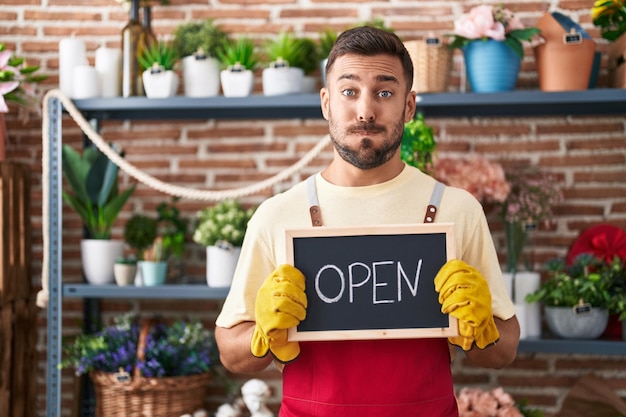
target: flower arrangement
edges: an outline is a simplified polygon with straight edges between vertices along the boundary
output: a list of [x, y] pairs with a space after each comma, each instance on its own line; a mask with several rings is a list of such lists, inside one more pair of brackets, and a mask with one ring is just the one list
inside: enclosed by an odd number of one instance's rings
[[7, 50], [5, 43], [0, 43], [0, 113], [7, 113], [9, 110], [6, 102], [13, 102], [20, 105], [27, 106], [33, 103], [32, 90], [32, 84], [45, 80], [48, 76], [34, 73], [39, 70], [39, 66], [28, 66], [24, 58], [13, 55], [13, 53]]
[[467, 44], [474, 41], [491, 39], [504, 42], [521, 58], [524, 56], [522, 41], [528, 41], [535, 35], [539, 33], [539, 29], [532, 27], [525, 28], [521, 21], [509, 10], [500, 6], [484, 5], [480, 5], [473, 8], [466, 14], [454, 22], [454, 38], [448, 47], [453, 48], [461, 48]]
[[236, 200], [226, 200], [214, 206], [207, 207], [197, 213], [197, 224], [193, 236], [193, 240], [203, 246], [211, 246], [215, 245], [219, 242], [226, 242], [231, 245], [236, 247], [242, 245], [248, 222], [254, 212], [254, 208], [245, 209]]
[[602, 37], [610, 41], [614, 41], [624, 33], [626, 33], [626, 2], [623, 0], [596, 0], [591, 10], [592, 20], [593, 24], [601, 28], [601, 33]]
[[435, 163], [434, 168], [434, 177], [440, 181], [448, 185], [464, 189], [469, 192], [481, 202], [504, 202], [509, 194], [510, 187], [505, 177], [505, 173], [502, 167], [499, 163], [491, 161], [477, 155], [461, 158], [438, 158]]
[[131, 375], [136, 366], [142, 376], [149, 378], [195, 375], [211, 371], [217, 363], [217, 350], [212, 333], [204, 328], [200, 322], [179, 320], [168, 326], [159, 320], [151, 327], [146, 340], [143, 360], [137, 359], [137, 348], [141, 327], [138, 317], [132, 314], [127, 314], [114, 319], [114, 324], [94, 334], [81, 334], [71, 343], [64, 346], [65, 359], [59, 364], [59, 368], [73, 367], [77, 375], [87, 374], [92, 371], [101, 371], [106, 373], [127, 372]]
[[517, 167], [506, 171], [506, 178], [510, 185], [510, 192], [507, 198], [501, 205], [501, 217], [505, 224], [505, 232], [507, 252], [507, 272], [516, 273], [519, 264], [522, 251], [528, 239], [528, 231], [533, 229], [541, 222], [549, 223], [553, 218], [553, 207], [561, 202], [563, 198], [560, 185], [554, 176], [543, 172], [536, 167], [524, 168]]
[[537, 410], [529, 410], [522, 404], [516, 404], [512, 396], [499, 387], [486, 391], [479, 388], [473, 388], [465, 387], [460, 390], [456, 397], [459, 413], [459, 417], [544, 417], [543, 413]]

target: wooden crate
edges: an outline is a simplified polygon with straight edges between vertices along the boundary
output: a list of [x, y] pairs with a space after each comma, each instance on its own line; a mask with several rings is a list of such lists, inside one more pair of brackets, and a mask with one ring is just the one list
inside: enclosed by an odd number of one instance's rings
[[13, 162], [1, 161], [0, 166], [0, 231], [2, 235], [0, 239], [0, 304], [19, 299], [27, 299], [31, 292], [31, 241], [30, 196], [30, 170], [27, 165]]
[[0, 417], [35, 417], [37, 411], [34, 405], [36, 401], [37, 377], [36, 368], [38, 360], [36, 350], [37, 328], [37, 319], [38, 309], [33, 298], [32, 300], [17, 300], [0, 306]]

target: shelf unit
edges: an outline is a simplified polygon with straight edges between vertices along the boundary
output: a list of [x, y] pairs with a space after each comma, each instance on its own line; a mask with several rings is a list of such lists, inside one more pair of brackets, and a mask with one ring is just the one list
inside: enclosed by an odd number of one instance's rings
[[[47, 417], [61, 417], [61, 374], [57, 367], [61, 359], [61, 333], [62, 301], [64, 297], [94, 298], [173, 299], [224, 299], [227, 289], [212, 289], [202, 285], [174, 285], [150, 288], [142, 287], [93, 286], [78, 284], [62, 284], [61, 269], [62, 237], [61, 160], [62, 134], [61, 122], [63, 109], [59, 99], [52, 96], [49, 100], [49, 133], [46, 139], [50, 152], [46, 175], [49, 187], [49, 221], [47, 233], [49, 237], [48, 253], [49, 293], [47, 335]], [[197, 98], [175, 97], [164, 99], [149, 99], [142, 97], [75, 100], [75, 104], [86, 118], [98, 121], [110, 120], [253, 119], [321, 118], [320, 99], [317, 94], [278, 96], [254, 96], [242, 98]], [[417, 96], [417, 109], [427, 117], [534, 117], [564, 115], [623, 115], [626, 111], [626, 89], [598, 89], [589, 91], [561, 92], [520, 91], [480, 94], [460, 93], [429, 94]], [[590, 341], [555, 339], [527, 339], [521, 341], [519, 352], [530, 352], [626, 355], [626, 342], [612, 341]]]

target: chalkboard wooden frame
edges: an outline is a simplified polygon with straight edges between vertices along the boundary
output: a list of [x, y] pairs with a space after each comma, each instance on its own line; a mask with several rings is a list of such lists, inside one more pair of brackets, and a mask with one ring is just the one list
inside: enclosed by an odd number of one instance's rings
[[[309, 305], [307, 309], [307, 318], [297, 327], [290, 329], [288, 339], [295, 341], [307, 341], [410, 338], [446, 338], [458, 335], [458, 320], [440, 312], [440, 306], [433, 284], [427, 284], [433, 280], [440, 266], [448, 260], [455, 258], [456, 250], [454, 235], [454, 225], [450, 223], [377, 225], [359, 227], [318, 227], [286, 230], [287, 262], [302, 270], [307, 278], [307, 288], [315, 288], [315, 270], [310, 267], [311, 258], [299, 255], [304, 252], [311, 253], [302, 246], [309, 244], [315, 245], [322, 250], [324, 259], [312, 261], [320, 265], [326, 257], [341, 256], [346, 247], [353, 247], [353, 251], [361, 251], [366, 247], [370, 247], [376, 238], [383, 246], [376, 246], [376, 250], [387, 251], [385, 244], [391, 242], [403, 248], [408, 239], [422, 248], [429, 238], [438, 242], [434, 245], [427, 245], [429, 250], [445, 252], [436, 254], [439, 264], [433, 265], [428, 269], [431, 275], [424, 285], [428, 285], [424, 291], [427, 302], [422, 304], [429, 305], [429, 314], [411, 314], [411, 320], [425, 320], [412, 317], [435, 317], [436, 324], [398, 325], [394, 323], [385, 327], [365, 328], [325, 328], [326, 324], [321, 324], [322, 328], [311, 329], [305, 326], [307, 321], [316, 320], [315, 316], [322, 316], [328, 312], [328, 303], [320, 310], [312, 303], [311, 290], [307, 290]], [[338, 318], [345, 319], [347, 314], [332, 314], [332, 321]], [[410, 309], [423, 309], [414, 302]], [[360, 312], [349, 317], [361, 317]], [[376, 291], [375, 277], [372, 291]], [[325, 250], [338, 244], [334, 250]], [[398, 287], [400, 287], [400, 280], [398, 271]], [[364, 245], [364, 238], [370, 245]], [[353, 237], [358, 239], [359, 246]], [[398, 269], [401, 261], [397, 261]]]

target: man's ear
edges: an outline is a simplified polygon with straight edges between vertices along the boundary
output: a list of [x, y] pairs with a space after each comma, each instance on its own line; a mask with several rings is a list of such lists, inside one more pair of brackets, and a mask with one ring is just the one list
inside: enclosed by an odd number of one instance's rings
[[324, 119], [329, 120], [329, 95], [328, 91], [326, 87], [325, 87], [320, 90], [320, 97], [321, 109]]
[[412, 91], [408, 94], [407, 99], [405, 111], [405, 123], [410, 121], [411, 120], [415, 117], [416, 103], [416, 95], [415, 91]]

